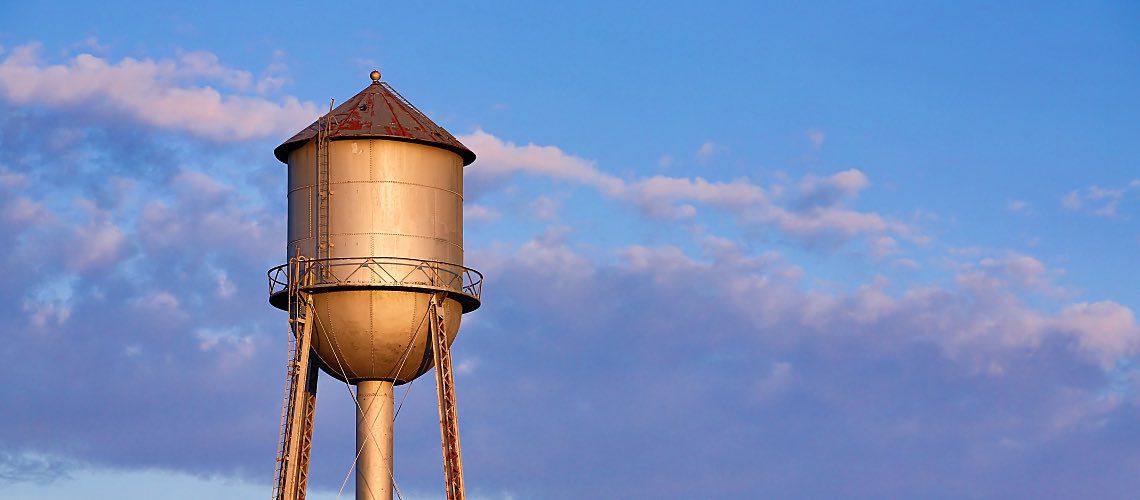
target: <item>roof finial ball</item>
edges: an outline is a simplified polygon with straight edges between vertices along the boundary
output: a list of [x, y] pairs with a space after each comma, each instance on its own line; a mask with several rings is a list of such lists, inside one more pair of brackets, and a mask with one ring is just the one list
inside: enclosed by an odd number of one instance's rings
[[381, 78], [381, 73], [377, 70], [373, 70], [369, 75], [374, 84], [379, 82]]

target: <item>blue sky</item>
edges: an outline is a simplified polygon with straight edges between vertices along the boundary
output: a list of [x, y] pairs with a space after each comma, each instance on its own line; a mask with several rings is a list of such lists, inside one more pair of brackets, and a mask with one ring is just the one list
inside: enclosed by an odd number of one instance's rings
[[[608, 3], [286, 6], [263, 3], [25, 3], [0, 4], [0, 226], [1, 324], [0, 498], [153, 498], [165, 485], [178, 484], [173, 498], [245, 498], [270, 491], [285, 350], [284, 317], [265, 303], [264, 271], [284, 258], [284, 172], [270, 151], [328, 105], [359, 92], [372, 68], [480, 156], [466, 171], [467, 263], [487, 274], [485, 306], [466, 318], [455, 351], [468, 486], [478, 498], [1127, 498], [1140, 484], [1137, 291], [1140, 193], [1140, 6], [1127, 2], [891, 3], [805, 2], [783, 5], [682, 2], [615, 6]], [[397, 423], [397, 481], [406, 498], [437, 498], [441, 481], [431, 379], [415, 383]], [[320, 396], [313, 472], [318, 498], [336, 498], [352, 456], [352, 407], [344, 388], [325, 378]]]

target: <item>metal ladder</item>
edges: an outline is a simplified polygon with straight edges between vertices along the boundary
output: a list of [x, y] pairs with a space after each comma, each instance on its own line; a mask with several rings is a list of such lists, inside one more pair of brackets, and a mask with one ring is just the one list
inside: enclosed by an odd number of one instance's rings
[[331, 191], [329, 171], [330, 156], [329, 140], [333, 124], [332, 113], [335, 100], [330, 100], [329, 111], [327, 115], [318, 120], [318, 125], [316, 145], [317, 159], [316, 171], [318, 193], [317, 208], [317, 215], [316, 256], [319, 282], [324, 283], [329, 281], [329, 269], [328, 260], [331, 256], [331, 242], [329, 236], [329, 211]]
[[435, 365], [445, 479], [446, 496], [447, 500], [463, 500], [465, 496], [462, 464], [451, 353], [446, 334], [447, 330], [443, 305], [447, 293], [442, 292], [433, 294], [430, 302], [431, 336], [433, 359]]
[[273, 495], [275, 500], [304, 500], [306, 493], [312, 442], [312, 435], [318, 372], [311, 354], [312, 348], [313, 321], [315, 317], [311, 297], [304, 289], [311, 283], [311, 273], [304, 257], [297, 256], [290, 261], [288, 292], [288, 307], [291, 332], [289, 343], [290, 352], [277, 458]]

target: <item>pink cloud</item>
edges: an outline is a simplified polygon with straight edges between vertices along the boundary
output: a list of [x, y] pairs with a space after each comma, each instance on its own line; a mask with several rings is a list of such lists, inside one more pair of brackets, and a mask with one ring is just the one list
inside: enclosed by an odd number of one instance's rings
[[1127, 307], [1112, 301], [1101, 301], [1092, 303], [1075, 303], [1066, 307], [1053, 318], [1051, 326], [1076, 338], [1081, 348], [1096, 354], [1104, 365], [1110, 368], [1119, 356], [1135, 353], [1140, 340], [1140, 329], [1135, 320], [1133, 312]]
[[[238, 141], [289, 134], [311, 122], [319, 113], [316, 105], [288, 96], [277, 101], [258, 96], [238, 95], [232, 92], [252, 91], [263, 84], [255, 81], [250, 73], [223, 66], [215, 55], [205, 52], [190, 52], [176, 59], [143, 59], [125, 58], [115, 62], [90, 54], [80, 54], [61, 64], [50, 64], [41, 59], [38, 44], [16, 46], [0, 63], [0, 97], [16, 104], [53, 106], [83, 106], [94, 110], [126, 116], [143, 124], [220, 141]], [[228, 90], [224, 92], [199, 81], [213, 82]]]
[[69, 251], [70, 257], [67, 264], [78, 270], [85, 271], [117, 263], [121, 256], [127, 243], [126, 237], [121, 229], [112, 222], [104, 218], [100, 218], [89, 222], [74, 229], [74, 237]]
[[923, 238], [903, 222], [892, 221], [877, 213], [860, 211], [843, 206], [844, 201], [856, 196], [871, 184], [866, 175], [858, 169], [849, 169], [824, 177], [807, 176], [795, 186], [793, 200], [782, 200], [781, 194], [791, 191], [784, 184], [775, 184], [767, 188], [743, 178], [726, 182], [709, 180], [699, 177], [656, 176], [626, 180], [604, 172], [593, 162], [567, 153], [556, 147], [531, 144], [520, 146], [480, 130], [459, 138], [480, 155], [469, 175], [476, 181], [485, 183], [516, 173], [536, 175], [592, 187], [604, 196], [632, 202], [653, 216], [676, 219], [695, 218], [700, 204], [729, 211], [745, 223], [775, 226], [792, 237], [811, 239], [821, 237], [848, 239], [860, 236], [894, 233], [910, 241], [918, 241]]
[[473, 222], [494, 220], [500, 217], [502, 215], [496, 210], [481, 204], [464, 204], [463, 211], [465, 221], [473, 221]]
[[492, 135], [481, 130], [477, 130], [471, 134], [462, 136], [460, 140], [479, 155], [478, 166], [470, 171], [470, 175], [477, 179], [481, 177], [498, 177], [515, 173], [526, 173], [570, 181], [594, 187], [607, 194], [618, 194], [624, 189], [624, 181], [599, 170], [593, 162], [566, 153], [554, 146], [541, 146], [530, 144], [520, 146]]

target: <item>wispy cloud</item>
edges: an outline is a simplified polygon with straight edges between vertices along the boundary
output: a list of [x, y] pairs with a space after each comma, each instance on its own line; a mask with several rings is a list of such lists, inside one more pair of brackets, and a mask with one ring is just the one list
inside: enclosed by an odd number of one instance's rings
[[805, 132], [805, 135], [808, 140], [813, 152], [819, 151], [823, 146], [826, 140], [826, 135], [823, 131], [816, 129], [812, 129]]
[[593, 187], [607, 197], [632, 202], [650, 215], [667, 218], [688, 219], [696, 216], [699, 204], [724, 210], [734, 215], [742, 224], [773, 227], [796, 239], [816, 240], [827, 239], [842, 241], [865, 235], [893, 234], [904, 239], [921, 239], [915, 229], [877, 213], [859, 211], [845, 205], [870, 185], [870, 180], [859, 169], [848, 169], [825, 177], [807, 176], [793, 185], [776, 184], [766, 187], [744, 178], [727, 181], [712, 181], [701, 177], [657, 176], [626, 179], [604, 172], [592, 161], [568, 154], [554, 146], [517, 145], [481, 130], [459, 138], [480, 153], [480, 159], [469, 175], [478, 185], [489, 186], [513, 173], [536, 175]]
[[571, 181], [593, 187], [606, 194], [618, 194], [624, 190], [624, 182], [620, 179], [599, 170], [594, 162], [565, 153], [558, 147], [529, 144], [520, 146], [480, 130], [470, 134], [461, 136], [459, 140], [479, 154], [479, 166], [471, 172], [474, 177], [501, 178], [509, 174], [520, 173], [543, 175], [557, 179]]
[[695, 154], [695, 158], [698, 164], [706, 165], [710, 163], [717, 154], [720, 153], [723, 148], [712, 142], [709, 141], [704, 143], [700, 146]]
[[1098, 186], [1092, 186], [1072, 191], [1061, 198], [1061, 204], [1064, 208], [1075, 211], [1080, 210], [1092, 215], [1111, 218], [1118, 216], [1117, 210], [1127, 195], [1140, 187], [1140, 178], [1122, 187], [1116, 188], [1105, 188]]
[[1011, 212], [1021, 214], [1032, 214], [1032, 206], [1026, 201], [1013, 199], [1015, 200], [1009, 200], [1006, 204], [1006, 209]]
[[475, 222], [495, 220], [502, 216], [499, 211], [484, 205], [471, 203], [469, 204], [465, 204], [463, 208], [465, 220]]

